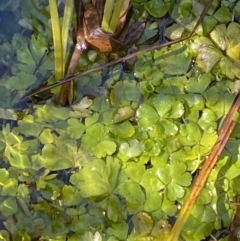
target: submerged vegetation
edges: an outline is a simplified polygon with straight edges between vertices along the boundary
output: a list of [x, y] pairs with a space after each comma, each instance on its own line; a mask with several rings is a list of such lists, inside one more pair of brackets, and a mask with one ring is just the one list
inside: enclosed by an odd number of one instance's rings
[[[0, 240], [64, 240], [115, 241], [119, 240], [138, 241], [156, 241], [167, 240], [181, 208], [186, 201], [205, 159], [210, 153], [218, 137], [222, 123], [239, 91], [240, 75], [240, 2], [213, 0], [207, 12], [201, 16], [209, 1], [186, 0], [133, 0], [129, 20], [130, 24], [140, 20], [146, 25], [141, 36], [130, 49], [128, 53], [140, 51], [155, 45], [165, 44], [166, 46], [137, 54], [133, 58], [117, 63], [118, 59], [128, 54], [126, 48], [114, 53], [105, 53], [89, 48], [81, 53], [75, 72], [80, 73], [98, 67], [98, 71], [90, 71], [80, 77], [76, 76], [68, 99], [69, 105], [63, 107], [54, 104], [53, 97], [59, 93], [61, 86], [28, 97], [26, 93], [41, 89], [41, 85], [49, 85], [63, 78], [71, 58], [73, 44], [72, 33], [76, 27], [76, 15], [73, 0], [57, 1], [57, 23], [53, 25], [53, 8], [47, 0], [10, 0], [0, 3], [0, 114], [1, 120], [0, 143], [1, 156], [0, 181]], [[237, 240], [238, 226], [233, 218], [239, 193], [240, 169], [240, 132], [239, 117], [236, 112], [233, 119], [238, 122], [198, 198], [178, 239], [179, 241], [222, 240]], [[185, 40], [167, 46], [167, 42], [181, 39]], [[116, 64], [100, 67], [113, 60]], [[62, 38], [53, 38], [53, 31]], [[197, 30], [193, 28], [201, 18]], [[58, 44], [60, 52], [56, 52], [56, 40]], [[105, 15], [104, 24], [109, 17]], [[5, 25], [12, 28], [12, 33]]]

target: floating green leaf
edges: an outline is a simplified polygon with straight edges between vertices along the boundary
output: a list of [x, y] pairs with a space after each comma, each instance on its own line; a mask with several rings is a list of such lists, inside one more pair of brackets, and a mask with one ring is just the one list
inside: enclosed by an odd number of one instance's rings
[[192, 44], [191, 48], [197, 55], [196, 63], [199, 67], [203, 69], [208, 73], [209, 73], [216, 64], [220, 61], [223, 56], [220, 50], [217, 49], [212, 42], [212, 41], [205, 37], [201, 36], [197, 38], [196, 38]]
[[118, 160], [114, 159], [109, 159], [106, 163], [100, 159], [96, 159], [90, 164], [86, 164], [83, 169], [80, 169], [78, 173], [73, 174], [70, 179], [71, 183], [77, 187], [80, 191], [82, 197], [98, 197], [98, 196], [102, 197], [112, 192], [115, 186], [117, 179], [120, 166]]
[[61, 107], [63, 108], [53, 106], [51, 105], [45, 105], [43, 106], [39, 106], [36, 111], [35, 113], [36, 117], [36, 120], [40, 122], [48, 122], [52, 123], [57, 121], [60, 120], [65, 120], [69, 118], [69, 111], [67, 108]]
[[18, 208], [16, 200], [14, 197], [10, 197], [8, 198], [7, 198], [1, 202], [0, 206], [0, 210], [2, 214], [6, 217], [10, 216], [14, 214], [18, 211]]
[[115, 237], [121, 240], [125, 240], [128, 234], [128, 230], [129, 228], [127, 223], [123, 221], [119, 224], [113, 224], [111, 225], [113, 226], [108, 228], [107, 233], [110, 235], [114, 235], [114, 238], [112, 239], [115, 239]]
[[124, 155], [130, 158], [132, 158], [138, 156], [144, 151], [144, 147], [143, 143], [139, 142], [138, 140], [134, 139], [135, 140], [131, 140], [128, 142], [123, 143], [120, 145], [119, 152]]
[[156, 0], [152, 0], [144, 4], [145, 7], [149, 13], [153, 16], [157, 18], [161, 18], [162, 17], [166, 14], [170, 7], [170, 3], [165, 1], [159, 0], [161, 1]]
[[205, 131], [209, 133], [213, 133], [216, 129], [217, 128], [216, 117], [215, 113], [212, 110], [208, 109], [204, 109], [200, 118], [198, 122], [199, 126]]
[[92, 100], [87, 98], [88, 97], [84, 97], [78, 104], [74, 105], [71, 106], [73, 110], [72, 112], [71, 110], [69, 114], [71, 118], [72, 117], [78, 118], [90, 116], [90, 114], [93, 112], [88, 109], [92, 104], [93, 102]]
[[0, 184], [2, 187], [7, 180], [8, 180], [9, 176], [9, 174], [7, 170], [3, 168], [1, 168], [0, 171]]
[[189, 92], [196, 93], [202, 93], [206, 90], [213, 79], [213, 75], [211, 74], [205, 73], [203, 74], [198, 76], [198, 78], [195, 77], [189, 78], [188, 82], [186, 86], [186, 90]]
[[186, 74], [188, 70], [192, 60], [191, 61], [191, 56], [187, 55], [186, 54], [184, 50], [186, 49], [182, 48], [181, 48], [173, 46], [168, 50], [165, 52], [161, 51], [163, 50], [157, 51], [154, 54], [155, 63], [159, 64], [161, 70], [164, 74], [169, 75], [177, 75]]
[[116, 149], [116, 145], [110, 138], [109, 131], [103, 124], [97, 123], [90, 126], [86, 129], [86, 134], [83, 134], [82, 139], [82, 147], [85, 148], [89, 149], [93, 151], [97, 157], [104, 157], [107, 155], [111, 155]]
[[116, 124], [111, 125], [109, 128], [110, 131], [116, 136], [120, 138], [127, 138], [131, 137], [135, 133], [135, 129], [134, 128], [129, 121], [124, 121], [124, 122]]
[[62, 189], [62, 193], [63, 197], [64, 205], [70, 206], [77, 205], [82, 201], [80, 193], [77, 189], [73, 187], [68, 185], [64, 185], [64, 187]]
[[190, 174], [186, 172], [187, 167], [184, 163], [176, 161], [172, 161], [171, 165], [168, 164], [165, 169], [159, 168], [157, 174], [158, 178], [167, 186], [166, 192], [167, 190], [167, 197], [172, 201], [177, 200], [183, 197], [185, 193], [185, 191], [184, 187], [190, 185], [191, 181], [191, 176]]
[[79, 120], [71, 118], [69, 119], [68, 120], [68, 125], [69, 125], [67, 129], [67, 132], [72, 139], [79, 139], [85, 131], [86, 128], [84, 124], [82, 124]]
[[139, 126], [144, 130], [150, 130], [152, 129], [159, 119], [159, 114], [158, 116], [157, 111], [150, 105], [145, 103], [141, 105], [140, 106], [137, 111], [138, 123]]
[[187, 136], [187, 139], [192, 142], [198, 142], [201, 138], [201, 136], [202, 134], [198, 124], [193, 122], [190, 122], [186, 124], [180, 126], [180, 132], [183, 136]]
[[159, 192], [150, 192], [146, 194], [146, 202], [144, 204], [144, 210], [147, 212], [152, 212], [157, 210], [160, 209], [160, 208], [162, 204], [162, 194], [161, 196]]
[[42, 130], [44, 131], [40, 134], [39, 139], [42, 144], [49, 144], [53, 142], [53, 136], [51, 130], [52, 129], [44, 129], [46, 130]]
[[52, 144], [48, 143], [50, 144], [45, 144], [42, 151], [42, 156], [44, 159], [44, 167], [51, 170], [57, 170], [66, 169], [72, 167], [74, 167], [74, 162], [71, 157], [68, 153], [68, 149], [66, 145], [63, 143], [58, 146], [56, 146]]
[[18, 76], [13, 76], [8, 79], [7, 80], [5, 86], [9, 89], [21, 90], [25, 90], [28, 86], [32, 85], [36, 80], [36, 77], [32, 74], [26, 73], [22, 71], [22, 72], [19, 73]]
[[122, 121], [128, 119], [134, 115], [134, 110], [129, 106], [124, 106], [126, 107], [122, 107], [118, 109], [116, 114], [114, 115], [113, 119], [114, 123], [117, 123]]
[[221, 7], [215, 12], [213, 16], [217, 19], [219, 23], [226, 23], [230, 21], [231, 21], [232, 17], [232, 15], [229, 9], [230, 8], [228, 8], [224, 6]]
[[122, 221], [123, 216], [122, 212], [123, 212], [122, 208], [122, 204], [119, 199], [116, 195], [113, 194], [109, 196], [107, 203], [107, 218], [113, 222], [116, 223], [118, 223]]
[[9, 178], [8, 180], [4, 182], [4, 186], [2, 188], [1, 192], [1, 196], [14, 196], [12, 197], [16, 196], [17, 188], [17, 184], [18, 184], [16, 179]]
[[130, 213], [135, 213], [141, 210], [142, 210], [144, 202], [145, 202], [145, 196], [139, 184], [131, 182], [124, 182], [119, 185], [116, 191], [126, 199], [126, 203], [127, 207], [128, 208]]

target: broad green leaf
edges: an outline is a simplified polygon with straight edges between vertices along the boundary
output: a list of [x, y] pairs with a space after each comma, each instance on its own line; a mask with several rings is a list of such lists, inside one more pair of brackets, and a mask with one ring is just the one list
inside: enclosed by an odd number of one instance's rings
[[5, 84], [5, 85], [8, 89], [23, 90], [27, 89], [27, 87], [31, 86], [36, 80], [36, 76], [32, 74], [27, 73], [22, 71], [17, 76], [13, 76], [8, 79]]
[[123, 182], [125, 183], [121, 183], [117, 188], [117, 192], [126, 199], [126, 205], [129, 210], [130, 213], [135, 213], [141, 210], [142, 210], [144, 202], [145, 202], [145, 196], [139, 184], [131, 182]]
[[99, 118], [99, 114], [95, 113], [96, 114], [92, 114], [91, 116], [85, 118], [85, 126], [87, 127], [97, 122]]
[[119, 199], [116, 195], [113, 194], [109, 196], [107, 203], [107, 218], [111, 221], [115, 223], [118, 223], [122, 221], [123, 216], [122, 212], [123, 212], [122, 208], [122, 204]]
[[153, 227], [154, 221], [153, 223], [152, 217], [148, 214], [144, 212], [139, 212], [138, 214], [134, 215], [133, 220], [134, 226], [135, 228], [135, 232], [141, 234], [141, 236], [144, 235], [146, 235], [150, 233]]
[[147, 212], [152, 212], [161, 208], [162, 202], [163, 197], [162, 196], [159, 192], [150, 192], [146, 194], [146, 200], [144, 204], [144, 210]]
[[177, 205], [175, 205], [174, 201], [170, 201], [166, 196], [167, 195], [164, 195], [162, 203], [162, 211], [166, 213], [167, 215], [171, 216], [175, 216], [177, 212]]
[[19, 184], [17, 191], [18, 197], [22, 197], [26, 199], [26, 200], [30, 200], [29, 191], [28, 187], [24, 184]]
[[177, 75], [186, 74], [188, 70], [191, 63], [191, 57], [185, 54], [184, 48], [178, 46], [176, 47], [172, 47], [167, 51], [166, 51], [163, 55], [161, 49], [160, 51], [156, 51], [154, 54], [155, 63], [159, 65], [161, 70], [164, 74], [171, 75]]
[[63, 189], [62, 187], [62, 195], [64, 203], [64, 205], [69, 206], [71, 206], [78, 205], [82, 200], [80, 193], [75, 187], [67, 185], [64, 185]]
[[125, 142], [120, 145], [119, 150], [120, 153], [130, 158], [132, 158], [138, 156], [144, 151], [144, 147], [143, 143], [139, 142], [139, 141], [135, 139], [133, 140], [128, 141], [130, 142]]
[[227, 176], [225, 177], [229, 180], [231, 180], [239, 176], [240, 174], [239, 156], [235, 156], [237, 155], [234, 156], [232, 157], [239, 161], [234, 162], [236, 163], [231, 164], [231, 165], [228, 169], [225, 175]]
[[222, 25], [217, 25], [214, 30], [210, 33], [211, 38], [213, 41], [221, 50], [226, 51], [230, 42], [227, 37], [227, 28], [225, 24], [220, 24]]
[[[238, 61], [233, 61], [232, 58], [226, 57], [224, 56], [219, 63], [219, 66], [221, 70], [223, 75], [224, 75], [228, 78], [233, 80], [235, 77], [239, 78], [240, 76], [240, 69], [239, 71], [240, 62]], [[228, 69], [231, 68], [231, 71]], [[235, 53], [237, 52], [236, 50]]]
[[208, 186], [207, 188], [203, 188], [202, 192], [201, 190], [201, 195], [198, 199], [196, 203], [198, 204], [205, 205], [210, 204], [212, 202], [213, 198], [213, 194], [209, 188]]
[[79, 139], [85, 131], [86, 128], [84, 124], [78, 120], [76, 119], [71, 118], [67, 120], [68, 125], [69, 125], [67, 129], [67, 133], [69, 134], [70, 138], [75, 139]]
[[168, 163], [163, 170], [163, 168], [158, 168], [156, 172], [156, 175], [165, 186], [169, 184], [171, 182], [172, 178], [170, 174], [171, 170], [170, 172], [171, 167]]
[[34, 122], [34, 120], [32, 117], [31, 120], [26, 118], [26, 121], [25, 118], [23, 120], [19, 120], [18, 123], [18, 127], [15, 129], [19, 132], [27, 136], [33, 136], [37, 137], [43, 129], [44, 125], [41, 123]]
[[189, 122], [189, 123], [181, 125], [180, 128], [180, 133], [184, 136], [186, 136], [189, 141], [197, 143], [201, 138], [202, 134], [198, 124], [194, 122]]
[[[25, 40], [26, 41], [22, 41], [18, 47], [16, 52], [18, 61], [22, 64], [18, 64], [18, 68], [23, 71], [34, 74], [33, 73], [33, 72], [36, 66], [36, 64], [29, 49], [27, 41]], [[17, 38], [17, 35], [16, 36]]]
[[124, 106], [126, 107], [122, 107], [118, 109], [113, 118], [114, 123], [118, 123], [124, 120], [126, 120], [130, 118], [134, 115], [134, 110], [130, 107], [132, 106]]
[[12, 149], [10, 150], [8, 155], [7, 153], [6, 156], [8, 160], [11, 165], [12, 166], [20, 169], [24, 169], [31, 168], [31, 164], [29, 158], [26, 154], [22, 154], [18, 151], [15, 149], [10, 148]]
[[171, 182], [167, 187], [167, 196], [169, 199], [169, 200], [173, 201], [181, 199], [184, 196], [185, 192], [185, 191], [183, 187], [173, 182]]
[[[238, 61], [240, 58], [240, 45], [238, 39], [239, 34], [240, 32], [240, 28], [239, 24], [235, 23], [230, 23], [226, 28], [225, 24], [217, 25], [213, 31], [211, 33], [211, 37], [215, 44], [221, 49], [226, 52], [226, 56], [225, 57], [224, 55], [219, 64], [220, 69], [218, 75], [222, 74], [227, 76], [228, 78], [233, 79], [240, 76], [239, 66], [239, 62]], [[231, 67], [231, 71], [229, 71], [229, 67]]]
[[88, 97], [84, 97], [78, 104], [74, 105], [71, 106], [73, 110], [74, 111], [70, 111], [69, 116], [72, 117], [78, 118], [90, 116], [92, 112], [93, 111], [88, 110], [88, 108], [92, 105], [93, 101], [92, 100], [87, 98]]
[[43, 75], [45, 75], [47, 71], [52, 70], [50, 71], [54, 70], [54, 62], [52, 57], [50, 54], [44, 57], [45, 54], [48, 47], [48, 43], [47, 40], [44, 36], [44, 35], [39, 34], [37, 35], [32, 35], [31, 38], [30, 45], [30, 49], [32, 56], [32, 57], [35, 61], [37, 63], [41, 62], [38, 68], [38, 72], [39, 72]]
[[196, 63], [199, 67], [208, 73], [212, 70], [212, 69], [220, 60], [223, 56], [220, 50], [217, 49], [212, 42], [212, 41], [207, 38], [202, 36], [195, 39], [191, 46], [192, 51], [193, 51], [197, 54]]
[[212, 16], [205, 16], [203, 20], [202, 19], [203, 30], [203, 34], [204, 36], [208, 36], [209, 34], [214, 28], [218, 23], [218, 21]]
[[86, 129], [86, 134], [83, 134], [82, 139], [82, 147], [93, 151], [94, 154], [98, 157], [104, 157], [107, 155], [111, 155], [116, 149], [116, 144], [110, 138], [109, 131], [103, 124], [97, 123], [90, 126]]
[[159, 121], [159, 124], [162, 125], [163, 129], [164, 127], [164, 134], [168, 136], [172, 136], [176, 135], [177, 131], [178, 133], [178, 128], [176, 124], [173, 123], [173, 122], [166, 119], [163, 119]]
[[172, 161], [170, 166], [169, 164], [164, 168], [158, 168], [157, 175], [158, 178], [166, 185], [167, 185], [167, 197], [172, 201], [178, 200], [178, 199], [183, 197], [185, 193], [185, 189], [181, 186], [189, 186], [191, 183], [191, 176], [190, 174], [186, 172], [187, 167], [184, 163], [177, 161]]
[[215, 220], [216, 216], [216, 215], [213, 210], [211, 206], [207, 205], [208, 206], [202, 205], [200, 205], [196, 204], [192, 211], [191, 215], [195, 217], [197, 219], [204, 223], [206, 222], [210, 222]]
[[152, 102], [158, 113], [162, 118], [179, 118], [183, 115], [184, 111], [184, 109], [183, 104], [179, 101], [177, 101], [174, 97], [170, 95], [158, 94], [157, 96], [153, 98]]
[[159, 143], [156, 141], [154, 141], [150, 139], [146, 140], [144, 143], [145, 149], [145, 153], [150, 156], [157, 156], [160, 152], [161, 151], [160, 148]]
[[209, 133], [213, 133], [216, 129], [217, 128], [216, 117], [215, 113], [210, 109], [204, 109], [200, 118], [198, 122], [199, 126], [205, 131]]
[[104, 124], [98, 123], [94, 123], [96, 124], [91, 125], [86, 128], [86, 133], [82, 135], [82, 146], [85, 148], [89, 149], [93, 148], [99, 143], [104, 140], [109, 140], [109, 134], [107, 129]]
[[188, 92], [197, 93], [202, 93], [206, 90], [213, 79], [213, 75], [211, 74], [205, 73], [203, 74], [198, 76], [198, 78], [195, 77], [189, 78], [189, 80], [185, 88]]
[[5, 128], [4, 127], [2, 132], [6, 143], [6, 144], [11, 145], [17, 144], [22, 142], [23, 138], [22, 136], [18, 135], [19, 134], [14, 131], [10, 131], [8, 124]]
[[157, 111], [150, 105], [145, 103], [141, 105], [140, 106], [137, 111], [138, 123], [139, 126], [144, 130], [150, 130], [152, 129], [159, 119], [159, 114], [158, 116]]
[[53, 142], [53, 137], [51, 129], [44, 129], [43, 132], [42, 131], [39, 137], [40, 142], [43, 144], [49, 144]]
[[0, 230], [0, 238], [1, 240], [10, 241], [9, 232], [5, 230]]
[[12, 120], [17, 120], [17, 114], [14, 110], [10, 109], [5, 109], [1, 108], [0, 111], [0, 117], [1, 119]]
[[49, 105], [45, 105], [43, 106], [39, 106], [36, 111], [35, 113], [36, 117], [36, 120], [40, 122], [48, 122], [53, 123], [59, 120], [65, 120], [69, 118], [69, 109], [62, 107], [57, 107]]
[[83, 169], [80, 169], [78, 173], [73, 174], [70, 179], [70, 182], [78, 188], [83, 198], [88, 197], [102, 197], [112, 192], [115, 186], [120, 166], [117, 160], [115, 159], [109, 160], [106, 164], [103, 160], [99, 159], [95, 159], [92, 163], [88, 164], [85, 165]]
[[111, 90], [110, 95], [110, 102], [113, 106], [120, 107], [129, 106], [133, 100], [133, 102], [138, 102], [139, 99], [141, 94], [139, 87], [135, 82], [127, 80], [123, 80], [125, 81], [119, 81], [112, 87], [115, 87]]
[[182, 186], [189, 186], [191, 183], [192, 178], [190, 174], [191, 173], [186, 172], [187, 166], [182, 162], [176, 161], [172, 161], [172, 163], [170, 171], [172, 179], [172, 182], [176, 183]]
[[218, 135], [217, 136], [217, 132], [210, 133], [204, 132], [200, 141], [200, 145], [205, 147], [209, 147], [209, 149], [211, 149], [215, 143], [217, 139]]
[[[204, 99], [202, 95], [196, 94], [189, 94], [183, 98], [187, 99], [186, 100], [188, 104], [188, 106], [192, 109], [190, 110], [193, 114], [194, 112], [195, 110], [200, 110], [204, 109]], [[197, 112], [195, 112], [195, 113], [199, 113]]]
[[110, 126], [109, 125], [109, 129], [116, 137], [123, 138], [127, 138], [131, 137], [135, 133], [135, 129], [131, 124], [129, 121], [124, 121], [124, 122], [116, 124], [114, 124]]
[[0, 206], [0, 210], [2, 214], [6, 217], [10, 216], [14, 214], [18, 211], [18, 208], [16, 200], [14, 197], [8, 197], [10, 198], [6, 198], [5, 200], [1, 202]]
[[115, 142], [114, 142], [110, 140], [103, 140], [94, 147], [92, 149], [97, 158], [105, 157], [106, 155], [110, 155], [114, 153], [116, 150], [116, 146]]
[[102, 113], [108, 110], [109, 108], [109, 101], [104, 97], [106, 96], [101, 96], [96, 98], [93, 100], [93, 104], [90, 107], [90, 109], [99, 112], [97, 113]]
[[161, 18], [162, 17], [167, 13], [170, 8], [170, 3], [162, 0], [158, 1], [159, 0], [150, 0], [150, 1], [144, 4], [144, 5], [146, 9], [150, 14], [151, 15], [157, 18]]
[[4, 182], [4, 186], [2, 188], [1, 192], [1, 196], [14, 196], [12, 197], [16, 196], [18, 183], [16, 179], [10, 178], [8, 180]]
[[127, 89], [126, 88], [125, 95], [128, 100], [138, 102], [141, 95], [141, 91], [138, 84], [134, 85], [135, 84], [131, 84]]
[[3, 186], [6, 181], [7, 181], [9, 177], [9, 173], [8, 172], [5, 168], [1, 168], [0, 171], [0, 185]]
[[121, 223], [117, 224], [113, 224], [107, 229], [107, 233], [110, 235], [114, 235], [114, 239], [112, 240], [115, 240], [115, 237], [119, 239], [117, 240], [126, 240], [128, 234], [129, 226], [126, 222], [122, 221]]
[[230, 8], [228, 8], [224, 6], [223, 6], [219, 8], [213, 15], [217, 20], [220, 23], [225, 23], [223, 24], [227, 23], [232, 20], [232, 14], [229, 9]]
[[238, 41], [237, 40], [240, 33], [240, 25], [234, 22], [231, 22], [228, 26], [227, 32], [228, 30], [228, 35], [231, 39], [230, 43], [229, 43], [227, 51], [227, 55], [231, 58], [236, 59], [234, 60], [239, 60], [240, 58], [240, 53], [239, 55], [240, 49], [240, 45]]
[[134, 163], [128, 162], [130, 163], [126, 163], [124, 170], [127, 176], [133, 181], [137, 183], [139, 183], [145, 171], [145, 166], [141, 164], [135, 163]]
[[165, 118], [163, 117], [168, 117], [169, 114], [174, 104], [175, 100], [174, 96], [168, 95], [160, 94], [156, 96], [155, 96], [152, 101], [153, 105], [156, 109], [160, 117]]
[[44, 159], [44, 167], [45, 167], [50, 170], [57, 170], [66, 169], [72, 167], [74, 167], [74, 163], [71, 157], [69, 157], [68, 151], [67, 147], [63, 144], [58, 146], [56, 146], [52, 144], [45, 144], [42, 150], [42, 156]]
[[140, 185], [143, 186], [147, 193], [159, 192], [161, 190], [165, 187], [165, 184], [163, 182], [162, 183], [158, 177], [158, 172], [160, 171], [155, 168], [150, 168], [152, 169], [147, 169], [141, 177], [141, 180]]

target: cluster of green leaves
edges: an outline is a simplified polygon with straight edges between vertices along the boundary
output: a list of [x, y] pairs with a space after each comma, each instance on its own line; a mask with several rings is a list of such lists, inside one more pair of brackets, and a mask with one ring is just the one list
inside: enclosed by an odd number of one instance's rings
[[[213, 19], [217, 21], [210, 31], [203, 22], [201, 30], [188, 41], [138, 56], [133, 73], [124, 73], [120, 64], [103, 71], [82, 77], [78, 85], [77, 103], [68, 108], [58, 107], [49, 102], [43, 105], [33, 105], [33, 111], [29, 111], [12, 127], [11, 123], [4, 124], [0, 133], [1, 166], [0, 171], [0, 210], [6, 229], [0, 231], [0, 237], [4, 240], [29, 240], [36, 238], [55, 240], [104, 240], [155, 241], [166, 240], [171, 228], [169, 217], [176, 217], [191, 188], [194, 176], [217, 139], [217, 133], [222, 119], [227, 113], [239, 88], [235, 79], [238, 75], [238, 45], [235, 38], [240, 25], [232, 23], [225, 27], [230, 19], [218, 17], [225, 11], [232, 9], [224, 2], [219, 8], [217, 0], [204, 20]], [[240, 192], [238, 183], [240, 178], [239, 163], [239, 124], [238, 124], [198, 200], [182, 233], [181, 240], [200, 241], [215, 231], [230, 225], [234, 208], [230, 203]], [[11, 41], [16, 52], [17, 60], [12, 57], [12, 77], [7, 74], [1, 79], [1, 91], [10, 97], [12, 88], [17, 90], [18, 96], [22, 95], [27, 87], [36, 81], [35, 69], [38, 64], [38, 73], [42, 76], [46, 76], [49, 70], [53, 70], [52, 55], [40, 60], [47, 46], [47, 37], [43, 35], [32, 35], [30, 40], [16, 33]], [[143, 15], [148, 11], [152, 16], [159, 7], [173, 16], [177, 24], [168, 28], [165, 33], [175, 30], [178, 36], [184, 35], [193, 26], [203, 7], [196, 1], [136, 1], [132, 4]], [[80, 60], [79, 69], [87, 69], [105, 62], [107, 57], [90, 50]], [[154, 24], [147, 26], [140, 43], [147, 44], [147, 39], [157, 33]], [[1, 118], [13, 120], [17, 117], [12, 109], [1, 109]], [[5, 102], [1, 108], [8, 108], [17, 101]], [[226, 66], [231, 61], [234, 72], [229, 72]], [[89, 94], [95, 95], [93, 100], [83, 96]], [[237, 4], [231, 0], [231, 7], [237, 8]], [[101, 88], [103, 75], [106, 80]], [[210, 32], [210, 37], [204, 35]]]

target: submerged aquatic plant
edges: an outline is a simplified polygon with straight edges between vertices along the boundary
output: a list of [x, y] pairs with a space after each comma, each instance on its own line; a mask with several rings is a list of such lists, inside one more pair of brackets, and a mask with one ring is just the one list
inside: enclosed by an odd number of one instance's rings
[[[239, 88], [237, 67], [238, 61], [236, 37], [232, 34], [238, 30], [239, 23], [228, 23], [229, 19], [228, 14], [221, 18], [221, 12], [228, 13], [233, 8], [238, 8], [235, 2], [228, 8], [223, 1], [219, 6], [214, 2], [197, 31], [191, 38], [167, 47], [146, 52], [137, 56], [133, 72], [125, 72], [121, 63], [82, 76], [78, 83], [75, 103], [68, 107], [55, 106], [51, 101], [31, 105], [20, 117], [11, 106], [25, 93], [28, 86], [38, 84], [41, 80], [54, 74], [54, 56], [49, 54], [40, 59], [48, 48], [51, 37], [48, 26], [44, 26], [36, 14], [34, 28], [46, 27], [44, 34], [34, 32], [30, 39], [17, 32], [9, 42], [1, 43], [0, 48], [8, 58], [1, 56], [1, 64], [5, 66], [11, 64], [10, 71], [5, 72], [1, 79], [0, 94], [2, 126], [0, 133], [1, 164], [0, 173], [0, 210], [3, 220], [4, 226], [0, 232], [0, 237], [5, 240], [33, 239], [72, 240], [166, 240], [170, 237], [173, 224], [169, 217], [177, 217], [189, 193], [206, 156], [210, 154], [212, 148], [217, 139], [223, 118], [227, 114]], [[228, 238], [215, 236], [230, 226], [235, 207], [232, 203], [239, 194], [239, 124], [237, 124], [223, 152], [219, 157], [180, 235], [179, 240], [198, 241], [213, 236], [223, 241]], [[166, 27], [166, 34], [175, 32], [182, 37], [188, 36], [205, 6], [197, 1], [151, 1], [145, 2], [133, 1], [134, 12], [132, 18], [149, 15], [159, 17], [157, 9], [161, 6], [161, 14], [168, 13], [174, 20], [173, 24]], [[83, 54], [77, 67], [77, 71], [84, 71], [108, 62], [105, 54], [92, 50]], [[153, 20], [146, 27], [142, 36], [136, 46], [140, 49], [148, 47], [159, 40], [157, 21]], [[48, 13], [48, 3], [37, 1], [40, 13]], [[226, 70], [224, 66], [229, 61], [233, 61], [233, 74]], [[233, 119], [239, 122], [237, 112]]]

